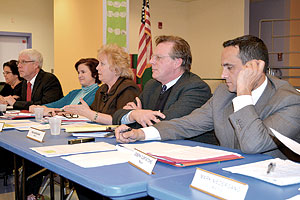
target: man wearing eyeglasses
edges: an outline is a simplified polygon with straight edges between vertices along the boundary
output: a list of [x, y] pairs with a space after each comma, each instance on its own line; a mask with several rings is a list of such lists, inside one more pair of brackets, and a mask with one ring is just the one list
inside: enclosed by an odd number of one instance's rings
[[14, 107], [14, 109], [23, 110], [28, 110], [30, 105], [40, 105], [52, 102], [58, 100], [63, 97], [62, 89], [59, 81], [56, 76], [50, 73], [46, 72], [42, 70], [43, 60], [41, 53], [36, 50], [32, 49], [25, 49], [19, 53], [19, 59], [17, 63], [18, 65], [18, 70], [21, 77], [25, 79], [22, 86], [22, 92], [20, 98], [16, 99], [11, 96], [5, 97], [6, 102]]
[[113, 117], [113, 124], [130, 124], [131, 127], [137, 128], [150, 126], [162, 120], [169, 120], [175, 118], [181, 117], [190, 113], [195, 109], [201, 107], [211, 96], [211, 92], [209, 86], [196, 75], [190, 72], [192, 61], [192, 57], [189, 44], [182, 38], [175, 36], [159, 36], [156, 40], [156, 47], [149, 63], [152, 65], [152, 75], [153, 79], [148, 81], [139, 97], [137, 97], [135, 102], [128, 103], [123, 109], [116, 111]]

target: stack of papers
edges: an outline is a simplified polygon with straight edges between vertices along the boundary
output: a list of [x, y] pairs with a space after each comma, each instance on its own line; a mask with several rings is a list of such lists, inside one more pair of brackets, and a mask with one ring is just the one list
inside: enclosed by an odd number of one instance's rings
[[[283, 186], [293, 184], [300, 183], [300, 164], [293, 162], [289, 160], [284, 160], [278, 158], [274, 159], [266, 160], [262, 161], [248, 164], [231, 167], [225, 168], [222, 169], [231, 172], [253, 177], [261, 180], [281, 186]], [[273, 170], [268, 173], [268, 167], [271, 163], [275, 166]]]
[[11, 113], [7, 113], [2, 116], [0, 116], [0, 118], [5, 119], [13, 120], [14, 119], [21, 119], [34, 118], [35, 116], [34, 114], [26, 112], [9, 112]]
[[44, 156], [48, 157], [52, 157], [66, 155], [83, 153], [94, 152], [105, 151], [109, 151], [116, 150], [116, 146], [103, 142], [94, 142], [90, 143], [84, 143], [68, 145], [59, 145], [49, 146], [39, 147], [29, 148]]
[[197, 146], [194, 147], [181, 145], [172, 144], [160, 142], [149, 142], [151, 143], [135, 144], [122, 144], [123, 147], [133, 150], [133, 149], [137, 149], [143, 152], [151, 155], [157, 158], [161, 162], [167, 163], [178, 167], [182, 167], [201, 164], [208, 163], [237, 159], [244, 158], [239, 154], [222, 150], [215, 149]]
[[87, 123], [76, 123], [78, 124], [75, 124], [65, 125], [61, 127], [66, 129], [65, 130], [65, 131], [71, 133], [72, 133], [73, 136], [78, 137], [104, 137], [107, 133], [112, 131], [117, 127], [119, 126], [115, 125], [103, 125]]
[[42, 125], [40, 124], [39, 123], [28, 120], [13, 120], [15, 121], [9, 120], [0, 120], [0, 122], [4, 122], [5, 124], [3, 129], [20, 129], [18, 130], [27, 129], [27, 130], [31, 127], [36, 127]]

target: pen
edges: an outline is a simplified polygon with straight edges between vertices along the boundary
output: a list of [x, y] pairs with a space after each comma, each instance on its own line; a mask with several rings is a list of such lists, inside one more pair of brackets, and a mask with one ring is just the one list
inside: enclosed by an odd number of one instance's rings
[[[104, 135], [104, 137], [116, 136], [115, 135], [115, 131], [111, 131], [113, 132], [110, 132]], [[121, 131], [121, 133], [127, 132], [132, 130], [132, 128], [128, 128], [128, 129]]]
[[274, 171], [276, 165], [277, 164], [272, 162], [268, 165], [267, 174], [268, 174], [272, 171]]
[[93, 137], [89, 137], [91, 138], [87, 138], [73, 139], [68, 141], [68, 144], [76, 144], [90, 142], [94, 142], [95, 140], [95, 138]]

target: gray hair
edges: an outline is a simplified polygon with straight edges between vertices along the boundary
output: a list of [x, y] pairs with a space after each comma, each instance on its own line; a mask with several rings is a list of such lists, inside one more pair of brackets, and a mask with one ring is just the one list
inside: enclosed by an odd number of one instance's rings
[[36, 62], [38, 62], [39, 68], [41, 69], [43, 65], [43, 58], [42, 54], [38, 51], [34, 49], [24, 49], [26, 50], [22, 50], [19, 54], [20, 55], [25, 54], [23, 55], [27, 55], [31, 58], [30, 59]]

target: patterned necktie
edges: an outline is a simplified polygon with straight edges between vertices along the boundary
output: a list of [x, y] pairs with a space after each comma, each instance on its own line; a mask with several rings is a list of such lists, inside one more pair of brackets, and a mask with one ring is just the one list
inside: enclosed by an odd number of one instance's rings
[[26, 101], [31, 101], [31, 84], [29, 81], [27, 84], [27, 94]]
[[161, 90], [160, 94], [162, 94], [167, 90], [167, 86], [165, 85], [163, 85]]

